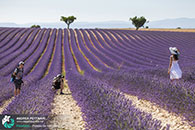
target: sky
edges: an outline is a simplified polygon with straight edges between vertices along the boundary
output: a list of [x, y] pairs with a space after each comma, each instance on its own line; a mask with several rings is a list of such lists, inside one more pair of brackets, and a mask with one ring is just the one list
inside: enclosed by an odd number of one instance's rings
[[77, 17], [77, 22], [90, 22], [111, 21], [128, 21], [130, 17], [138, 16], [142, 16], [146, 17], [149, 21], [153, 21], [165, 19], [171, 19], [184, 17], [187, 18], [195, 18], [195, 0], [0, 0], [0, 22], [10, 22], [20, 24], [30, 23], [37, 22], [43, 23], [60, 22], [60, 16], [68, 16], [73, 15]]

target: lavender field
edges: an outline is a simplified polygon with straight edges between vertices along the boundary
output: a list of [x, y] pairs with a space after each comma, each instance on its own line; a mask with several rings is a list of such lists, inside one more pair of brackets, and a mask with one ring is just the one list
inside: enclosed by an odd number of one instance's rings
[[[166, 126], [162, 125], [161, 121], [152, 117], [151, 113], [142, 111], [133, 105], [132, 100], [128, 99], [125, 95], [131, 95], [150, 102], [158, 106], [167, 111], [182, 117], [190, 125], [192, 129], [195, 127], [195, 32], [174, 32], [152, 31], [144, 31], [104, 29], [48, 29], [18, 28], [0, 28], [0, 108], [5, 101], [13, 97], [13, 84], [9, 81], [12, 73], [20, 60], [25, 62], [24, 71], [24, 80], [25, 84], [22, 88], [21, 94], [13, 99], [3, 112], [3, 114], [39, 114], [50, 115], [53, 108], [52, 104], [55, 94], [51, 88], [52, 78], [60, 73], [66, 74], [66, 78], [73, 97], [76, 101], [81, 110], [86, 129], [95, 130], [149, 130], [170, 129], [168, 123]], [[171, 83], [167, 71], [168, 71], [169, 59], [170, 53], [168, 47], [175, 46], [180, 49], [181, 54], [179, 63], [183, 73], [182, 79], [177, 82]]]

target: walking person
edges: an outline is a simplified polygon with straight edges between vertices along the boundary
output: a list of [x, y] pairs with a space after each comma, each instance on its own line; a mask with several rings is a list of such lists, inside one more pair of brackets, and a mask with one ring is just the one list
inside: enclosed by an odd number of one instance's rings
[[63, 91], [64, 87], [64, 79], [63, 81], [64, 77], [62, 74], [58, 74], [57, 76], [53, 78], [52, 86], [52, 90], [53, 89], [57, 90], [60, 89], [60, 95], [64, 95]]
[[14, 94], [14, 96], [16, 96], [20, 94], [21, 87], [23, 83], [24, 83], [22, 79], [23, 77], [24, 63], [22, 60], [21, 62], [19, 62], [18, 66], [14, 71], [12, 75], [12, 79], [14, 83], [15, 87]]
[[169, 49], [171, 53], [169, 66], [168, 70], [168, 74], [170, 74], [170, 77], [171, 81], [177, 80], [181, 78], [182, 76], [182, 72], [178, 63], [179, 59], [179, 54], [180, 54], [179, 50], [175, 47], [170, 47]]

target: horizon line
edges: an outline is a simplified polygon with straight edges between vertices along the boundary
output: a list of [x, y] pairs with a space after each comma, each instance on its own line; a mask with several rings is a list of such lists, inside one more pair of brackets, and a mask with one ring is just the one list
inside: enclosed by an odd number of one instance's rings
[[[80, 23], [99, 23], [103, 22], [101, 23], [106, 22], [129, 22], [129, 20], [125, 21], [126, 20], [112, 20], [98, 21], [77, 21], [77, 20], [73, 23], [77, 23], [75, 22]], [[64, 23], [61, 21], [54, 21], [56, 22], [52, 21], [54, 22], [50, 21], [52, 22], [28, 22], [24, 23], [10, 22], [0, 22], [1, 23], [17, 24], [27, 24], [38, 23], [42, 24], [43, 23]], [[157, 20], [151, 20], [153, 21], [148, 20], [151, 22], [160, 21], [164, 20], [168, 20], [183, 19], [195, 19], [195, 18], [189, 17], [180, 17], [176, 18], [168, 18]]]

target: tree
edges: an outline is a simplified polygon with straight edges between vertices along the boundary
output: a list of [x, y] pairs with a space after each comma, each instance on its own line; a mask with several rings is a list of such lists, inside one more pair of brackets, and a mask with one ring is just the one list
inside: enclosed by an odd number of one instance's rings
[[67, 25], [68, 30], [70, 25], [70, 24], [74, 22], [75, 19], [76, 21], [76, 17], [72, 16], [67, 17], [61, 16], [61, 17], [60, 21], [64, 21]]
[[41, 26], [39, 25], [32, 25], [31, 28], [41, 28]]
[[133, 22], [132, 23], [136, 28], [137, 31], [140, 27], [143, 27], [146, 22], [147, 21], [145, 17], [143, 17], [143, 16], [138, 18], [137, 16], [134, 17], [129, 19], [129, 20]]

